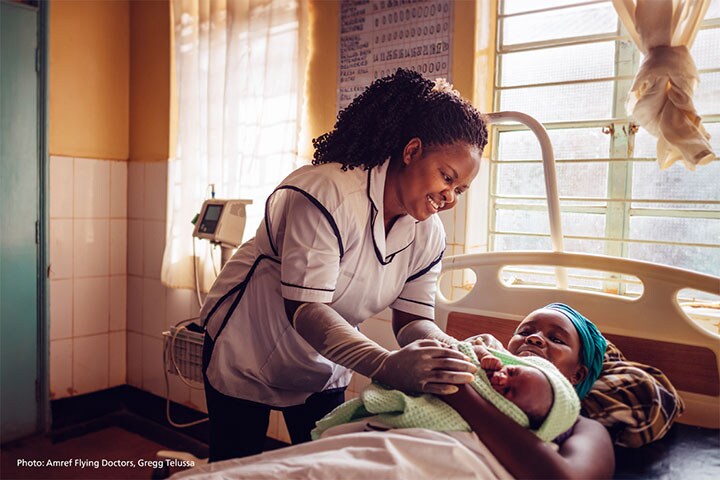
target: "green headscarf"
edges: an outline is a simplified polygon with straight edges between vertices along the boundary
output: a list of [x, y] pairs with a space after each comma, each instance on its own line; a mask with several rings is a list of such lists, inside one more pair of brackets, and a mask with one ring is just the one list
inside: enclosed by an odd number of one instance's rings
[[605, 352], [607, 345], [607, 341], [593, 323], [574, 309], [562, 303], [552, 303], [543, 308], [558, 311], [565, 315], [574, 325], [578, 333], [582, 344], [581, 359], [581, 363], [588, 368], [588, 372], [584, 380], [574, 387], [580, 400], [588, 393], [599, 376], [601, 371]]

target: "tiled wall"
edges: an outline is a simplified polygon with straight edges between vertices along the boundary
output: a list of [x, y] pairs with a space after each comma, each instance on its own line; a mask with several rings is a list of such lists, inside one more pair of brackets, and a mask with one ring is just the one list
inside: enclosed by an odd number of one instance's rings
[[56, 399], [95, 391], [126, 383], [126, 294], [127, 162], [53, 156], [50, 159], [50, 266], [48, 274], [50, 281], [50, 376], [51, 398]]
[[[167, 395], [163, 363], [163, 339], [162, 332], [181, 321], [198, 315], [199, 310], [194, 292], [190, 290], [165, 288], [160, 280], [165, 237], [167, 194], [167, 162], [129, 162], [128, 173], [128, 192], [127, 319], [128, 383], [162, 397]], [[206, 411], [203, 390], [190, 388], [174, 375], [168, 375], [170, 399], [174, 401], [196, 409]]]

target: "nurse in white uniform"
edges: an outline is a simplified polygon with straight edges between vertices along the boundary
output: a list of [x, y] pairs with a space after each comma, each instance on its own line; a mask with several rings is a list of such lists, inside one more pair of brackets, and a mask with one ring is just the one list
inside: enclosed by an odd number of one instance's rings
[[[396, 389], [443, 394], [456, 392], [459, 385], [471, 381], [475, 368], [460, 352], [447, 347], [455, 342], [433, 323], [436, 283], [445, 246], [445, 232], [436, 212], [452, 208], [478, 172], [488, 133], [481, 114], [446, 84], [428, 81], [412, 71], [399, 69], [394, 75], [377, 80], [340, 114], [333, 130], [314, 140], [315, 151], [313, 165], [302, 167], [289, 175], [267, 199], [265, 215], [253, 239], [242, 245], [221, 271], [206, 300], [200, 316], [206, 331], [203, 359], [207, 403], [210, 419], [210, 461], [261, 453], [271, 409], [282, 410], [293, 444], [307, 441], [316, 421], [344, 401], [344, 392], [353, 370]], [[388, 352], [358, 331], [357, 325], [388, 307], [393, 310], [393, 329], [401, 349]]]

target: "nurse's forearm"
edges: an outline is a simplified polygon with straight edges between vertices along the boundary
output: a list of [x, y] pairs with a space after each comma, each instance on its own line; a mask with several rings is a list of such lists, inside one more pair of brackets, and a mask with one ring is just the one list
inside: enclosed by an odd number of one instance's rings
[[435, 339], [446, 345], [452, 346], [457, 344], [458, 340], [448, 335], [439, 328], [432, 320], [426, 319], [417, 319], [411, 321], [403, 326], [397, 333], [396, 338], [400, 346], [404, 346], [418, 339]]
[[389, 352], [351, 326], [344, 318], [328, 305], [319, 303], [306, 303], [297, 308], [293, 317], [293, 325], [298, 333], [314, 348], [322, 355], [330, 360], [371, 378], [379, 369]]
[[319, 303], [309, 303], [302, 305], [295, 310], [292, 320], [293, 325], [298, 333], [314, 348], [322, 355], [328, 359], [393, 388], [408, 392], [423, 392], [441, 394], [452, 393], [457, 390], [456, 385], [471, 382], [477, 368], [460, 352], [442, 346], [434, 340], [420, 340], [391, 352], [372, 341], [354, 328], [340, 315], [328, 305]]

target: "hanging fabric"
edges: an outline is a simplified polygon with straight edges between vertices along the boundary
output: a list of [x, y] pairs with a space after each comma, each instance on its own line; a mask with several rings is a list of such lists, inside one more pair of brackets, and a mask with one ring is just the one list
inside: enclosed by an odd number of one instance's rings
[[623, 24], [645, 57], [636, 76], [626, 103], [627, 111], [641, 126], [658, 139], [657, 148], [657, 161], [662, 170], [679, 160], [691, 171], [698, 165], [706, 164], [717, 158], [709, 143], [709, 135], [703, 126], [693, 104], [693, 94], [698, 81], [698, 72], [689, 50], [710, 4], [710, 0], [613, 0], [613, 4]]
[[300, 16], [298, 2], [291, 0], [173, 0], [175, 54], [178, 106], [176, 151], [168, 166], [168, 218], [161, 279], [166, 286], [178, 288], [195, 288], [195, 267], [200, 291], [208, 291], [216, 275], [220, 251], [211, 259], [209, 242], [192, 238], [193, 227], [191, 221], [209, 195], [212, 184], [219, 199], [251, 199], [254, 203], [248, 206], [245, 239], [253, 236], [263, 214], [265, 200], [274, 187], [296, 166], [299, 110], [299, 93], [302, 89], [302, 66], [299, 61]]

